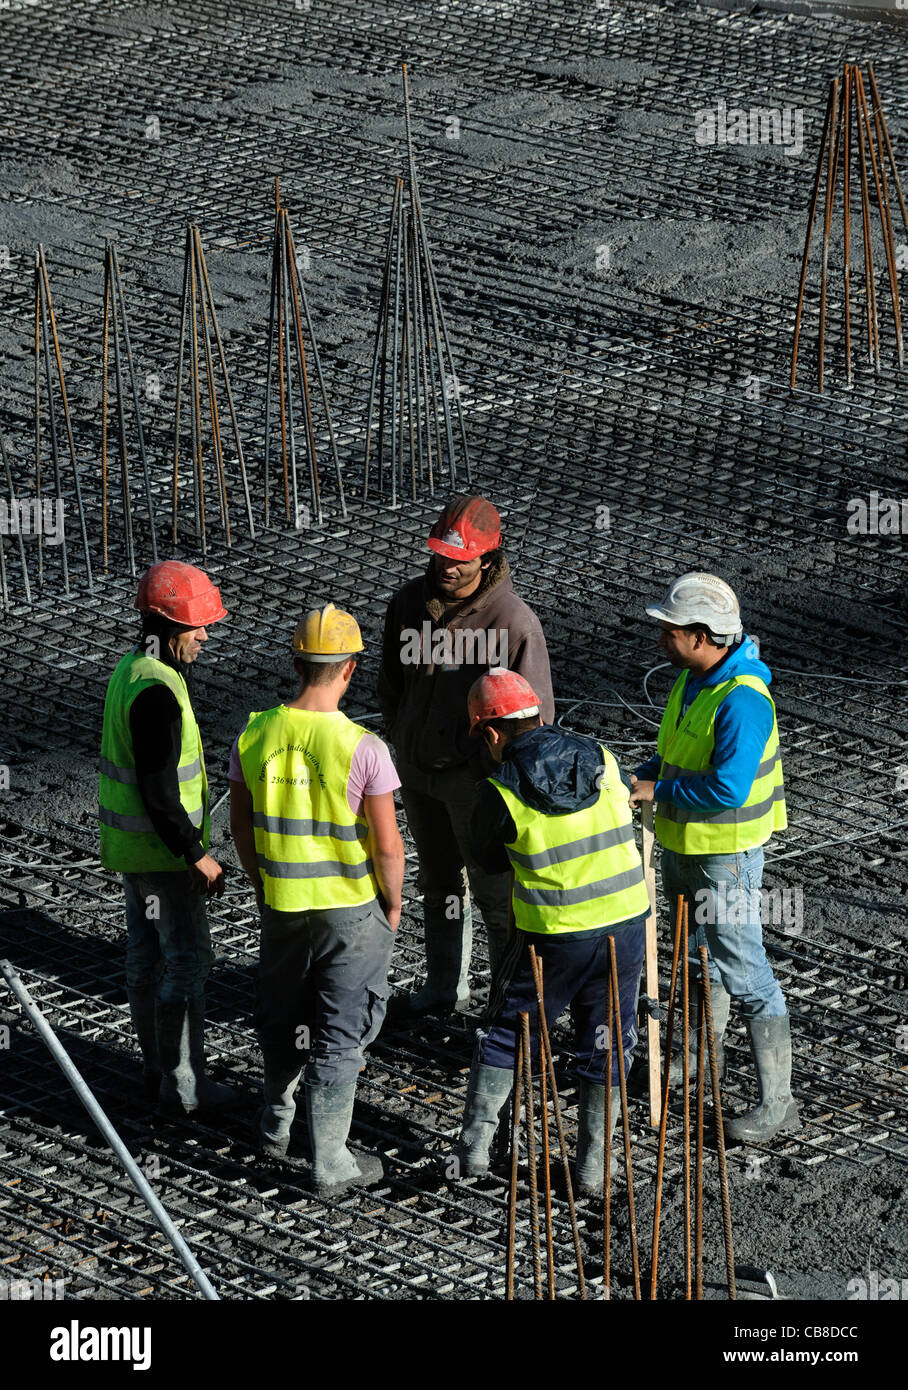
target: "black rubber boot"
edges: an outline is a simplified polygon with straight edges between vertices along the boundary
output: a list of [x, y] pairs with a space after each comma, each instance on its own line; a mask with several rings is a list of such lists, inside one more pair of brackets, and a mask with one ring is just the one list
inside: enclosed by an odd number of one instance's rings
[[351, 1186], [371, 1186], [384, 1178], [384, 1164], [378, 1153], [352, 1152], [346, 1146], [351, 1124], [356, 1085], [351, 1085], [305, 1086], [307, 1114], [312, 1157], [312, 1183], [319, 1197], [335, 1197]]
[[151, 990], [128, 990], [127, 994], [133, 1026], [141, 1050], [143, 1061], [143, 1091], [146, 1099], [155, 1100], [159, 1097], [161, 1078], [161, 1066], [158, 1052], [156, 1026], [156, 994], [153, 986]]
[[765, 1143], [781, 1131], [795, 1131], [801, 1128], [797, 1105], [791, 1094], [792, 1053], [791, 1049], [790, 1018], [787, 1013], [779, 1017], [760, 1017], [746, 1021], [760, 1085], [761, 1100], [759, 1105], [743, 1115], [727, 1119], [724, 1126], [726, 1137], [731, 1143]]
[[[602, 1196], [604, 1175], [604, 1132], [606, 1087], [581, 1079], [575, 1176], [580, 1195], [587, 1197]], [[621, 1087], [612, 1087], [611, 1092], [609, 1114], [609, 1132], [613, 1137], [620, 1109]], [[618, 1170], [618, 1159], [613, 1149], [610, 1160], [610, 1176], [614, 1179]]]
[[489, 1150], [498, 1124], [500, 1112], [506, 1103], [511, 1092], [513, 1077], [512, 1070], [474, 1063], [469, 1084], [461, 1133], [455, 1153], [460, 1166], [460, 1176], [467, 1177], [481, 1176], [489, 1170]]
[[158, 1051], [162, 1069], [160, 1104], [162, 1111], [190, 1114], [200, 1110], [221, 1109], [237, 1104], [242, 1096], [234, 1088], [211, 1081], [206, 1075], [204, 1045], [205, 1017], [204, 996], [187, 1001], [157, 1002], [156, 1027]]
[[[720, 1083], [725, 1080], [726, 1064], [724, 1041], [730, 1014], [731, 998], [722, 985], [710, 980], [714, 1032]], [[698, 990], [693, 988], [689, 998], [689, 1043], [690, 1047], [689, 1074], [693, 1084], [696, 1076], [698, 1051], [697, 1034]], [[680, 1051], [672, 1059], [668, 1081], [671, 1087], [680, 1086], [683, 1081], [683, 1066]], [[680, 1049], [679, 1031], [676, 1023], [675, 1036], [675, 1046]], [[709, 1075], [708, 1054], [706, 1068], [707, 1082]]]

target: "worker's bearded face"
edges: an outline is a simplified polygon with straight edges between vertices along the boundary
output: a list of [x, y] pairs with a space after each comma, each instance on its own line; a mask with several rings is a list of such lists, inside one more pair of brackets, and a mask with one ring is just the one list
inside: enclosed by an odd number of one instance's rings
[[433, 556], [433, 577], [435, 585], [443, 596], [454, 600], [468, 597], [477, 590], [481, 581], [482, 557], [478, 557], [472, 560], [452, 560], [435, 552]]
[[170, 640], [170, 648], [177, 662], [184, 665], [190, 665], [197, 659], [202, 648], [202, 644], [208, 640], [208, 635], [205, 627], [185, 629], [174, 634]]

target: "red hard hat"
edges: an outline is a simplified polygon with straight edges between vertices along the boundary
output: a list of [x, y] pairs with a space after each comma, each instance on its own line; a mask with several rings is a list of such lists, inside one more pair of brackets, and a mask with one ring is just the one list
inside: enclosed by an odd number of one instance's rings
[[500, 667], [492, 669], [473, 683], [468, 694], [468, 706], [471, 736], [478, 737], [484, 724], [488, 720], [511, 717], [515, 718], [528, 717], [539, 714], [539, 700], [529, 683], [518, 673]]
[[202, 570], [178, 561], [168, 560], [154, 563], [141, 577], [134, 607], [143, 612], [160, 614], [175, 623], [191, 627], [205, 627], [228, 616], [223, 606], [219, 590]]
[[497, 548], [501, 541], [501, 523], [498, 511], [490, 502], [479, 496], [454, 497], [447, 505], [432, 529], [427, 543], [429, 549], [450, 559], [471, 560]]

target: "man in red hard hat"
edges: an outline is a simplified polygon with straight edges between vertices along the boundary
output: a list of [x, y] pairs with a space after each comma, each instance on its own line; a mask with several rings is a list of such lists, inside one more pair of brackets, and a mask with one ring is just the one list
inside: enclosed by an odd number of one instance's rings
[[472, 943], [472, 920], [467, 882], [483, 914], [493, 975], [504, 950], [508, 919], [508, 873], [488, 873], [470, 852], [469, 823], [475, 782], [492, 767], [469, 735], [467, 692], [479, 675], [499, 665], [522, 674], [538, 693], [543, 719], [551, 723], [554, 713], [547, 646], [538, 618], [515, 592], [501, 542], [501, 519], [493, 504], [481, 496], [461, 496], [449, 501], [427, 538], [431, 557], [425, 572], [394, 593], [387, 610], [378, 695], [388, 737], [395, 746], [403, 802], [419, 859], [418, 883], [423, 896], [427, 977], [422, 988], [394, 1007], [397, 1018], [469, 1007], [468, 975]]
[[154, 563], [140, 579], [135, 606], [142, 614], [139, 644], [123, 657], [110, 678], [105, 701], [99, 784], [101, 860], [104, 867], [122, 873], [128, 929], [126, 961], [127, 990], [132, 1018], [142, 1052], [146, 1094], [159, 1097], [163, 1107], [191, 1112], [233, 1103], [235, 1092], [206, 1078], [204, 1048], [204, 991], [212, 960], [205, 896], [223, 891], [223, 870], [208, 851], [208, 789], [201, 740], [189, 694], [188, 676], [208, 636], [207, 627], [227, 616], [217, 588], [201, 570], [176, 560]]
[[[612, 754], [595, 740], [542, 724], [536, 692], [518, 674], [493, 670], [475, 682], [468, 696], [471, 733], [485, 740], [495, 771], [477, 787], [471, 824], [474, 857], [490, 872], [510, 868], [514, 878], [512, 898], [515, 934], [500, 967], [476, 1049], [457, 1154], [460, 1176], [477, 1176], [488, 1170], [490, 1146], [499, 1116], [511, 1090], [519, 1013], [529, 1012], [535, 1033], [536, 995], [530, 951], [532, 944], [543, 968], [544, 1006], [550, 1029], [567, 1006], [571, 1008], [579, 1102], [576, 1177], [582, 1194], [602, 1192], [605, 1124], [614, 1127], [619, 1105], [617, 1034], [608, 1041], [607, 993], [610, 943], [614, 942], [625, 1066], [628, 1070], [636, 1039], [636, 1003], [645, 946], [645, 922], [649, 904], [640, 854], [636, 846], [627, 785]], [[607, 1048], [612, 1048], [614, 1085], [606, 1098]]]

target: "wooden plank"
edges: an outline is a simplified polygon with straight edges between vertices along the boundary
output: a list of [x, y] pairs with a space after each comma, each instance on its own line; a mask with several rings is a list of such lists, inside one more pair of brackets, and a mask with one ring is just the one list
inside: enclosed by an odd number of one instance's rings
[[[652, 803], [642, 803], [641, 814], [643, 838], [643, 862], [646, 885], [650, 903], [650, 910], [646, 924], [645, 970], [645, 993], [651, 1000], [658, 1001], [657, 927], [654, 852], [654, 809]], [[661, 1119], [662, 1091], [660, 1037], [659, 1019], [647, 1013], [647, 1033], [650, 1123], [651, 1127], [658, 1127]]]

